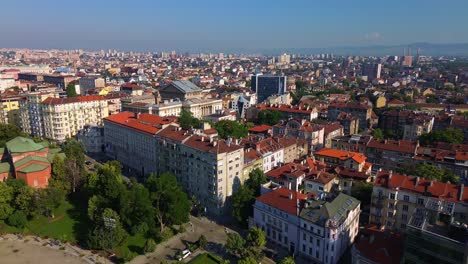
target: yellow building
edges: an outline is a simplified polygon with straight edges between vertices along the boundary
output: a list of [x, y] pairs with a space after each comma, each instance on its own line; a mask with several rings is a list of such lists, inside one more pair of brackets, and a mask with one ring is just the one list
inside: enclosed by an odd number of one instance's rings
[[376, 99], [375, 106], [377, 108], [381, 108], [386, 106], [386, 102], [387, 102], [386, 98], [384, 96], [380, 96]]
[[0, 115], [0, 123], [11, 124], [13, 124], [19, 127], [20, 126], [19, 103], [22, 97], [14, 93], [4, 92], [0, 97], [1, 108]]

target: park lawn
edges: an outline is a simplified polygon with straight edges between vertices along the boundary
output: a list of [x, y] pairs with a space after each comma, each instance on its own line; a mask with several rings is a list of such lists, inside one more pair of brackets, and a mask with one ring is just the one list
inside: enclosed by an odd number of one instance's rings
[[196, 257], [189, 262], [187, 263], [192, 264], [218, 264], [222, 263], [222, 259], [218, 256], [210, 253], [204, 253], [202, 254], [201, 254]]
[[72, 218], [69, 213], [71, 211], [74, 209], [74, 205], [73, 205], [67, 201], [64, 201], [61, 206], [54, 211], [54, 218], [50, 218], [42, 216], [40, 216], [33, 220], [29, 222], [27, 227], [30, 231], [30, 232], [39, 236], [46, 236], [64, 241], [76, 243], [77, 241], [76, 237], [74, 233], [74, 227], [77, 223], [77, 220]]
[[115, 248], [115, 252], [117, 256], [121, 256], [125, 255], [124, 251], [127, 251], [127, 249], [131, 252], [132, 252], [133, 257], [136, 257], [138, 255], [143, 255], [144, 253], [144, 248], [146, 240], [144, 236], [141, 234], [135, 234], [137, 235], [132, 235], [134, 236], [129, 235], [122, 245], [118, 246], [120, 247]]
[[17, 227], [10, 226], [3, 221], [0, 222], [1, 227], [0, 230], [6, 233], [21, 233], [27, 235], [35, 235], [43, 237], [47, 236], [48, 237], [58, 239], [65, 241], [76, 242], [76, 238], [74, 234], [74, 226], [77, 221], [70, 217], [69, 212], [73, 210], [74, 206], [67, 201], [64, 201], [59, 208], [55, 209], [54, 212], [55, 218], [51, 218], [40, 216], [28, 222], [27, 226], [23, 229], [15, 228]]

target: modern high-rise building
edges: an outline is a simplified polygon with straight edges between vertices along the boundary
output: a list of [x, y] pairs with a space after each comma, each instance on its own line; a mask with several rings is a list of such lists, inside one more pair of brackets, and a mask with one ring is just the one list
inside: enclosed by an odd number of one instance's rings
[[251, 76], [251, 89], [257, 94], [258, 102], [262, 102], [270, 96], [273, 95], [282, 95], [286, 93], [286, 87], [287, 80], [286, 76], [271, 76], [258, 74]]
[[382, 65], [380, 64], [364, 64], [362, 70], [362, 74], [363, 76], [367, 76], [369, 81], [372, 81], [376, 79], [379, 79], [381, 74], [381, 69]]

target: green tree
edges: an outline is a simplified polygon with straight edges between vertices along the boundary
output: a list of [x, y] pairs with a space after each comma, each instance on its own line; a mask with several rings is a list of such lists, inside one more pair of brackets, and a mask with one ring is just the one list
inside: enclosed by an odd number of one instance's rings
[[145, 183], [145, 185], [149, 190], [157, 221], [160, 226], [160, 232], [162, 233], [166, 225], [180, 224], [188, 222], [190, 209], [190, 202], [186, 194], [179, 185], [175, 176], [169, 173], [164, 173], [157, 176], [153, 174], [149, 176]]
[[247, 236], [246, 242], [249, 247], [262, 248], [266, 245], [266, 238], [265, 234], [260, 228], [254, 227], [252, 228], [251, 228]]
[[375, 129], [372, 132], [372, 136], [377, 139], [384, 139], [384, 135], [383, 131], [379, 128]]
[[439, 168], [433, 165], [419, 163], [412, 171], [410, 168], [409, 173], [410, 174], [424, 178], [430, 180], [434, 180], [444, 182], [448, 182], [448, 181], [457, 185], [459, 181], [459, 177], [454, 174], [453, 172]]
[[261, 169], [257, 168], [255, 169], [249, 173], [249, 178], [246, 182], [246, 185], [253, 190], [254, 190], [254, 194], [257, 198], [260, 194], [261, 185], [265, 184], [268, 181], [266, 175]]
[[120, 214], [122, 221], [127, 228], [132, 234], [141, 233], [145, 233], [148, 229], [153, 227], [154, 223], [154, 211], [150, 197], [148, 189], [141, 184], [135, 183], [128, 191], [123, 194], [121, 201], [121, 209]]
[[432, 145], [433, 143], [440, 142], [444, 142], [454, 144], [462, 144], [464, 140], [464, 135], [462, 130], [461, 129], [451, 128], [445, 128], [447, 129], [440, 130], [436, 130], [432, 131], [429, 133], [421, 135], [419, 139], [422, 145]]
[[33, 200], [34, 190], [30, 187], [26, 185], [25, 185], [21, 187], [20, 188], [17, 193], [14, 200], [14, 204], [17, 210], [20, 210], [26, 212], [32, 212], [33, 206], [32, 202]]
[[61, 156], [57, 155], [55, 155], [53, 159], [52, 166], [52, 177], [49, 182], [49, 186], [61, 189], [68, 193], [70, 191], [71, 185], [67, 175], [67, 169], [66, 169], [64, 160]]
[[281, 260], [280, 264], [294, 264], [297, 262], [293, 260], [295, 259], [294, 258], [290, 256], [289, 256], [285, 257], [285, 258]]
[[50, 187], [50, 186], [45, 189], [40, 189], [36, 191], [36, 195], [34, 197], [34, 203], [35, 209], [38, 213], [43, 215], [48, 216], [54, 217], [53, 210], [59, 207], [65, 199], [65, 191], [59, 188]]
[[193, 117], [193, 115], [190, 111], [182, 110], [178, 119], [178, 121], [180, 125], [183, 129], [189, 129], [197, 127], [200, 125], [200, 121], [197, 118]]
[[120, 218], [116, 212], [109, 208], [105, 208], [101, 216], [95, 224], [93, 229], [91, 229], [87, 242], [88, 247], [94, 249], [111, 249], [122, 244], [125, 239], [126, 239], [127, 235], [120, 222]]
[[18, 136], [26, 136], [26, 134], [22, 132], [20, 128], [12, 124], [6, 124], [0, 123], [0, 147], [4, 147], [6, 142]]
[[255, 201], [254, 190], [250, 188], [246, 185], [242, 185], [237, 192], [232, 195], [232, 205], [233, 209], [232, 213], [234, 217], [242, 226], [247, 227], [248, 223], [248, 218], [253, 214], [253, 210], [252, 206]]
[[147, 239], [144, 246], [144, 252], [147, 253], [153, 252], [156, 248], [157, 244], [156, 243], [153, 239], [149, 238], [151, 239]]
[[16, 211], [8, 217], [7, 222], [10, 225], [21, 229], [25, 227], [28, 221], [27, 222], [27, 217], [25, 213], [21, 211]]
[[242, 255], [245, 249], [246, 241], [237, 233], [229, 233], [227, 239], [226, 245], [225, 246], [228, 252], [233, 255], [238, 257]]
[[0, 182], [0, 220], [2, 220], [6, 219], [12, 214], [14, 210], [11, 206], [10, 204], [13, 199], [13, 188], [5, 183], [4, 182]]
[[69, 179], [71, 186], [72, 191], [75, 192], [77, 187], [81, 184], [81, 177], [84, 172], [85, 155], [84, 154], [84, 147], [82, 143], [73, 139], [66, 142], [63, 147], [63, 151], [66, 155], [65, 162], [65, 169]]
[[243, 258], [238, 261], [238, 264], [258, 264], [258, 262], [255, 258], [251, 256], [246, 256], [248, 257]]
[[259, 124], [264, 124], [272, 126], [272, 125], [276, 125], [282, 117], [282, 113], [278, 111], [264, 110], [263, 110], [258, 113], [258, 115], [257, 120]]
[[226, 120], [222, 120], [214, 124], [214, 128], [218, 131], [219, 137], [226, 139], [229, 137], [238, 138], [244, 137], [248, 135], [248, 130], [245, 124], [236, 121]]
[[293, 257], [291, 256], [287, 256], [281, 260], [280, 264], [295, 264], [295, 261]]
[[77, 95], [75, 85], [74, 83], [69, 83], [66, 88], [66, 91], [67, 97], [71, 98], [72, 97], [76, 97]]

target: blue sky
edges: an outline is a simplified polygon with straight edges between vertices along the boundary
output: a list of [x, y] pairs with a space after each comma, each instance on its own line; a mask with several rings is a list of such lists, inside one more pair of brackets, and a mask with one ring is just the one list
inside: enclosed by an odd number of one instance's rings
[[416, 42], [447, 43], [468, 43], [468, 0], [372, 0], [327, 0], [323, 1], [309, 0], [252, 0], [248, 1], [178, 0], [167, 1], [151, 0], [118, 1], [98, 0], [61, 1], [45, 0], [24, 0], [22, 1], [5, 1], [0, 7], [0, 47], [54, 48], [115, 49], [147, 51], [167, 50], [190, 51], [224, 51], [240, 49], [317, 48], [341, 46], [358, 46], [404, 44]]

